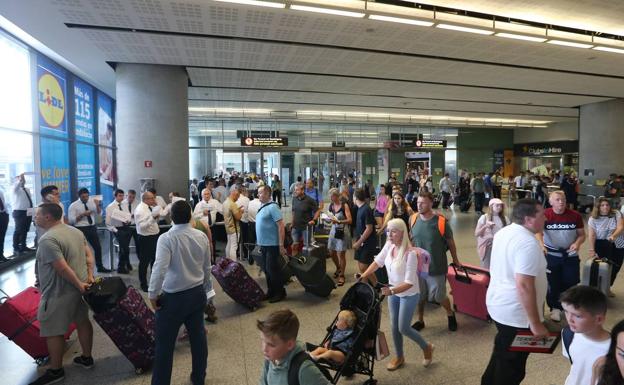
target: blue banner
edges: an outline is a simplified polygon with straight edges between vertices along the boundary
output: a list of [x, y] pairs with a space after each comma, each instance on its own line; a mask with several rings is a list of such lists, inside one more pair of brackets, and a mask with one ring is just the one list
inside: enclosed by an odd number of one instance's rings
[[62, 68], [43, 56], [37, 55], [37, 80], [38, 122], [39, 128], [42, 133], [53, 135], [66, 138], [67, 136], [66, 75], [66, 71]]
[[113, 103], [112, 99], [102, 92], [98, 91], [98, 128], [99, 144], [102, 145], [112, 147], [113, 145], [114, 130], [115, 130], [113, 119]]
[[91, 145], [77, 143], [76, 146], [76, 159], [77, 181], [77, 188], [87, 188], [91, 194], [96, 195], [96, 182], [95, 157], [95, 147]]
[[66, 209], [68, 208], [71, 200], [70, 187], [70, 173], [69, 150], [69, 142], [45, 137], [40, 137], [40, 144], [41, 170], [41, 186], [52, 185], [56, 185], [61, 195], [61, 201]]
[[93, 88], [89, 85], [78, 78], [74, 78], [74, 95], [75, 111], [74, 115], [75, 123], [75, 135], [77, 140], [93, 143], [94, 141], [94, 126], [93, 101]]

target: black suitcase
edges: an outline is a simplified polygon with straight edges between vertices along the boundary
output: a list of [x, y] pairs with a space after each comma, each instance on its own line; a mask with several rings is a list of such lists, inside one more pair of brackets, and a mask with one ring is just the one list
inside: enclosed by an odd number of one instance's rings
[[471, 200], [465, 200], [467, 201], [462, 201], [460, 205], [460, 211], [463, 212], [468, 212], [471, 206]]
[[308, 257], [304, 255], [300, 255], [291, 258], [288, 264], [291, 272], [295, 275], [306, 291], [321, 297], [328, 297], [331, 293], [331, 291], [335, 289], [336, 285], [333, 279], [326, 274], [324, 263], [324, 259], [321, 260], [314, 257]]

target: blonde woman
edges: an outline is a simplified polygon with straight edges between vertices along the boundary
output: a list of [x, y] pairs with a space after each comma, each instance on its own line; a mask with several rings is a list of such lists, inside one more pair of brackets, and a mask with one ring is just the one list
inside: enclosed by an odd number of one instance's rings
[[352, 216], [348, 204], [341, 201], [341, 195], [337, 188], [333, 188], [329, 190], [330, 202], [328, 210], [331, 214], [330, 219], [332, 226], [329, 234], [328, 247], [332, 260], [337, 268], [333, 278], [337, 278], [337, 286], [343, 286], [345, 282], [345, 278], [344, 273], [346, 269], [346, 251], [351, 243], [350, 236], [347, 226], [352, 223]]
[[383, 231], [386, 227], [390, 220], [398, 218], [404, 221], [407, 228], [409, 221], [409, 219], [413, 212], [412, 208], [409, 206], [402, 193], [397, 191], [393, 193], [392, 198], [389, 204], [384, 217], [384, 222], [378, 230], [378, 234], [382, 234]]
[[505, 216], [505, 206], [503, 201], [497, 198], [494, 198], [489, 201], [487, 213], [482, 215], [478, 220], [475, 231], [475, 235], [477, 238], [477, 246], [481, 267], [489, 269], [490, 263], [492, 244], [495, 233], [504, 227], [509, 223], [509, 219]]
[[402, 219], [396, 218], [390, 220], [387, 225], [387, 242], [368, 269], [358, 278], [363, 280], [373, 275], [377, 269], [385, 266], [389, 276], [389, 286], [382, 288], [382, 294], [388, 297], [388, 306], [391, 320], [392, 334], [396, 355], [388, 364], [387, 369], [392, 371], [401, 367], [405, 363], [403, 348], [403, 335], [416, 342], [423, 351], [424, 357], [423, 366], [427, 367], [431, 364], [434, 347], [431, 343], [427, 343], [419, 333], [410, 326], [412, 318], [420, 299], [418, 268], [418, 254], [421, 250], [410, 247], [410, 242], [406, 224]]

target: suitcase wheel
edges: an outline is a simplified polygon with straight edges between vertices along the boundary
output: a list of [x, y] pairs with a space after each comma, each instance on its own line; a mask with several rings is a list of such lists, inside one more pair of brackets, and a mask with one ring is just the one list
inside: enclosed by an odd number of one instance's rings
[[49, 356], [45, 356], [47, 357], [39, 358], [35, 359], [35, 361], [36, 365], [41, 367], [42, 366], [46, 365], [49, 361]]
[[135, 373], [136, 375], [140, 375], [144, 373], [145, 371], [145, 369], [143, 368], [135, 368]]

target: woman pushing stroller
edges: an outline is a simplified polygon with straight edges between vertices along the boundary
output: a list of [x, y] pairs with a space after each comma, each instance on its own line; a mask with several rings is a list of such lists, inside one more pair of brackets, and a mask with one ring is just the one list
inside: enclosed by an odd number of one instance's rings
[[434, 345], [427, 343], [419, 333], [411, 327], [411, 320], [418, 304], [420, 295], [418, 271], [418, 262], [419, 254], [426, 255], [426, 250], [411, 247], [406, 225], [402, 219], [397, 218], [389, 221], [387, 225], [387, 242], [372, 264], [368, 268], [359, 278], [361, 280], [373, 275], [376, 270], [385, 266], [388, 273], [389, 286], [382, 288], [382, 294], [388, 297], [388, 306], [389, 310], [396, 357], [389, 362], [387, 369], [392, 371], [401, 367], [405, 361], [403, 350], [403, 335], [416, 342], [424, 353], [423, 366], [428, 367], [432, 361]]

